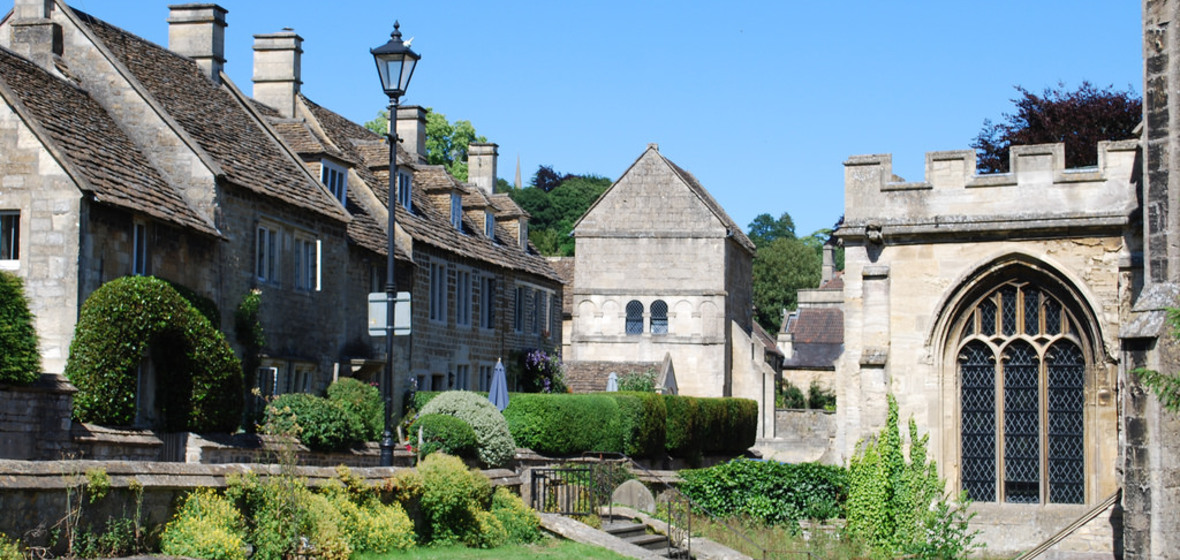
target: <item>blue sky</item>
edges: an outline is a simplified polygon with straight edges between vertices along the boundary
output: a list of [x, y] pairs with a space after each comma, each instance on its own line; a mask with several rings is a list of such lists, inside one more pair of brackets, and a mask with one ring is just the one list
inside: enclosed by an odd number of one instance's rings
[[[577, 2], [401, 1], [221, 0], [227, 11], [227, 73], [248, 95], [251, 91], [252, 35], [294, 28], [304, 39], [303, 94], [359, 123], [370, 119], [386, 105], [368, 49], [385, 43], [396, 18], [422, 59], [403, 103], [432, 107], [452, 120], [466, 119], [500, 148], [499, 175], [512, 182], [518, 156], [526, 184], [539, 165], [551, 165], [560, 172], [600, 174], [616, 180], [652, 141], [659, 144], [664, 155], [694, 174], [743, 228], [758, 214], [790, 212], [801, 236], [830, 225], [843, 213], [843, 161], [853, 154], [893, 153], [895, 173], [919, 181], [926, 151], [966, 148], [986, 118], [999, 119], [1011, 106], [1015, 84], [1037, 91], [1061, 82], [1073, 88], [1083, 80], [1141, 91], [1140, 2], [1105, 0], [873, 2], [701, 2], [650, 0]], [[160, 44], [167, 44], [167, 2], [152, 0], [74, 0], [71, 5]]]

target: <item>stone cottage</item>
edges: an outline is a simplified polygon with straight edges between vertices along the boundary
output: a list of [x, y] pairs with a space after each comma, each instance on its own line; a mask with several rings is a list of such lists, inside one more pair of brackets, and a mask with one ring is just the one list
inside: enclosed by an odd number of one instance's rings
[[[733, 396], [756, 400], [760, 407], [759, 438], [772, 434], [776, 361], [781, 358], [770, 336], [757, 337], [754, 330], [751, 279], [754, 245], [694, 177], [662, 155], [653, 143], [592, 206], [573, 228], [577, 244], [573, 274], [569, 350], [565, 359], [571, 370], [605, 373], [607, 368], [587, 366], [602, 363], [661, 363], [669, 356], [680, 394], [709, 397]], [[605, 389], [605, 376], [592, 381]]]
[[[155, 275], [179, 283], [214, 301], [221, 310], [221, 331], [233, 333], [233, 310], [249, 291], [262, 290], [261, 320], [268, 337], [256, 384], [266, 392], [319, 391], [339, 375], [367, 375], [385, 363], [383, 344], [367, 335], [367, 294], [383, 286], [389, 170], [388, 144], [378, 136], [299, 95], [299, 37], [290, 32], [256, 36], [255, 100], [246, 96], [223, 73], [226, 10], [210, 3], [171, 6], [168, 48], [161, 47], [55, 0], [16, 0], [15, 9], [0, 22], [1, 165], [5, 171], [0, 190], [0, 266], [23, 277], [37, 322], [46, 371], [62, 373], [80, 304], [103, 282], [129, 274]], [[398, 288], [414, 294], [413, 336], [398, 340], [397, 372], [412, 372], [426, 388], [479, 387], [498, 357], [513, 349], [539, 346], [549, 337], [560, 341], [560, 325], [553, 308], [561, 293], [561, 280], [527, 242], [527, 215], [504, 197], [489, 192], [495, 177], [495, 145], [472, 146], [476, 186], [458, 182], [439, 168], [423, 165], [424, 115], [418, 108], [403, 108], [406, 145], [398, 195]]]

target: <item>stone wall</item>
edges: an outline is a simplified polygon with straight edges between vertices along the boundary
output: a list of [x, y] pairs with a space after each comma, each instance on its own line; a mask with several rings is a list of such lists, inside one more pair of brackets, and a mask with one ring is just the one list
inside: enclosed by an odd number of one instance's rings
[[61, 459], [74, 450], [70, 434], [73, 386], [58, 374], [42, 374], [39, 380], [28, 386], [0, 386], [0, 459]]
[[760, 438], [753, 448], [760, 452], [764, 458], [790, 463], [811, 462], [831, 463], [832, 451], [836, 430], [836, 413], [822, 410], [790, 409], [776, 409], [774, 413], [775, 430], [773, 438]]

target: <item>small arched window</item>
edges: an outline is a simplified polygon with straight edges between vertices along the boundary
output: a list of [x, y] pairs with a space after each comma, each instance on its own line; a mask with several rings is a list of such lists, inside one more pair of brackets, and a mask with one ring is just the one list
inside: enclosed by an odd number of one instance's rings
[[1078, 318], [1053, 294], [1029, 280], [1008, 280], [977, 301], [962, 318], [958, 352], [960, 391], [961, 484], [971, 500], [979, 502], [1039, 503], [1084, 503], [1084, 402], [1087, 359], [1082, 349], [1086, 347], [1085, 335], [1078, 327]]
[[628, 335], [637, 335], [643, 332], [643, 304], [637, 300], [632, 300], [627, 303], [626, 310], [626, 316], [625, 333]]
[[662, 300], [655, 300], [650, 306], [650, 330], [651, 334], [668, 334], [668, 308], [666, 302]]

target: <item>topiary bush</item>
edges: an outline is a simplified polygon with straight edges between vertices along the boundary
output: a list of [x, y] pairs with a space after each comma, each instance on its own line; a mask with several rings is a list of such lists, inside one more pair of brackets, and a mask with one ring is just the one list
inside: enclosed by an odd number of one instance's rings
[[361, 441], [377, 441], [384, 428], [384, 403], [377, 388], [354, 378], [341, 378], [330, 384], [326, 392], [327, 398], [341, 406], [350, 415], [350, 423], [357, 428]]
[[465, 391], [448, 391], [440, 394], [420, 409], [420, 414], [443, 414], [457, 417], [468, 423], [474, 430], [478, 447], [477, 453], [480, 461], [491, 468], [506, 465], [515, 455], [516, 445], [505, 418], [488, 399], [476, 393]]
[[441, 452], [457, 457], [475, 459], [478, 455], [476, 437], [475, 433], [471, 426], [458, 417], [441, 414], [426, 414], [418, 417], [411, 426], [407, 436], [412, 444], [417, 444], [419, 440], [419, 431], [421, 427], [421, 447], [417, 450], [421, 456], [426, 456], [432, 453]]
[[171, 556], [201, 558], [216, 560], [245, 560], [245, 521], [235, 508], [233, 503], [209, 488], [198, 488], [186, 496], [182, 505], [177, 511], [172, 521], [167, 524], [161, 536], [161, 552]]
[[21, 280], [18, 276], [4, 271], [0, 271], [0, 348], [4, 349], [0, 354], [0, 383], [28, 384], [38, 379], [41, 368], [38, 339]]
[[705, 469], [680, 471], [684, 482], [679, 489], [711, 515], [725, 517], [737, 515], [751, 517], [769, 525], [797, 522], [802, 519], [825, 520], [842, 516], [844, 503], [847, 498], [848, 474], [845, 468], [814, 463], [793, 464], [739, 459]]
[[240, 364], [224, 337], [198, 312], [165, 281], [151, 277], [123, 277], [106, 283], [93, 292], [82, 306], [66, 368], [66, 376], [79, 389], [74, 398], [74, 417], [79, 421], [110, 425], [131, 425], [136, 415], [137, 370], [147, 352], [161, 375], [157, 398], [163, 417], [163, 429], [170, 431], [222, 432], [235, 430], [239, 423], [243, 406], [242, 371]]
[[160, 278], [166, 282], [197, 310], [200, 314], [206, 318], [214, 328], [219, 329], [221, 324], [221, 318], [220, 309], [214, 301], [200, 294], [194, 290], [182, 284], [166, 279]]
[[459, 458], [437, 453], [429, 456], [419, 464], [418, 470], [423, 480], [423, 493], [420, 500], [421, 510], [426, 522], [426, 533], [425, 540], [435, 545], [448, 545], [463, 542], [480, 546], [479, 533], [490, 528], [486, 519], [480, 519], [479, 513], [486, 513], [492, 494], [491, 482], [478, 471], [470, 470]]
[[266, 432], [274, 434], [295, 434], [304, 445], [313, 450], [333, 451], [346, 449], [362, 441], [360, 427], [352, 422], [353, 418], [348, 414], [343, 406], [337, 402], [303, 393], [290, 393], [281, 395], [268, 404], [265, 411]]

